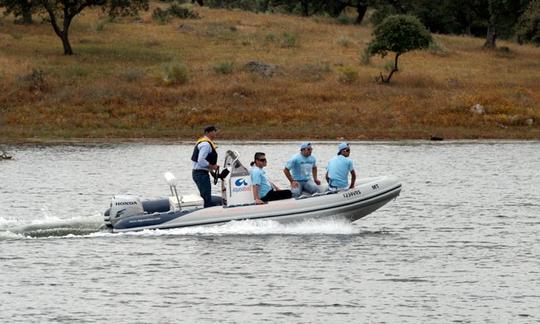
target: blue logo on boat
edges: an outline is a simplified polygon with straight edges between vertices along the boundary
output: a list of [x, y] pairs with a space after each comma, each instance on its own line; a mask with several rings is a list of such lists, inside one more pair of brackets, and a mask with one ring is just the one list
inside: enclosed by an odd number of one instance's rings
[[235, 185], [238, 186], [246, 186], [248, 185], [245, 179], [243, 178], [239, 179], [238, 178], [235, 182]]

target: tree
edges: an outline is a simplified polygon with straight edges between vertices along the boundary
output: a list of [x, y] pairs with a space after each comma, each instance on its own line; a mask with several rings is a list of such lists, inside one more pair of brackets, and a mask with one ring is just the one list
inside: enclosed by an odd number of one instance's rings
[[393, 15], [384, 19], [380, 25], [376, 26], [373, 32], [374, 37], [368, 46], [367, 50], [368, 56], [379, 55], [385, 57], [390, 51], [395, 53], [394, 63], [392, 69], [386, 79], [381, 73], [377, 79], [382, 83], [389, 83], [393, 74], [398, 71], [398, 60], [400, 55], [413, 50], [427, 48], [432, 40], [431, 34], [429, 32], [416, 17], [408, 15]]
[[69, 39], [69, 29], [74, 18], [77, 15], [86, 8], [91, 7], [100, 7], [112, 16], [118, 16], [135, 15], [141, 9], [148, 10], [148, 0], [39, 0], [41, 4], [47, 12], [54, 31], [61, 40], [63, 45], [65, 55], [72, 55], [73, 51]]
[[16, 17], [21, 17], [20, 21], [24, 24], [33, 24], [32, 14], [36, 9], [36, 5], [35, 0], [0, 0], [0, 8], [5, 7], [5, 15], [12, 13]]
[[484, 46], [486, 48], [492, 49], [496, 48], [496, 40], [501, 33], [505, 36], [510, 36], [513, 27], [529, 3], [529, 0], [487, 0], [488, 10], [489, 13], [486, 40]]
[[540, 0], [534, 0], [529, 3], [529, 5], [525, 11], [520, 17], [515, 27], [516, 34], [517, 40], [520, 44], [528, 42], [535, 44], [540, 47]]

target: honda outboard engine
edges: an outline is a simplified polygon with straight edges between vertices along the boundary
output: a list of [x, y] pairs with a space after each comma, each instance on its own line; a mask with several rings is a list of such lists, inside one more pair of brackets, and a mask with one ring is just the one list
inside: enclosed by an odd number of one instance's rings
[[111, 205], [110, 209], [106, 212], [104, 217], [105, 225], [112, 228], [112, 222], [116, 219], [122, 217], [145, 213], [144, 212], [143, 205], [139, 197], [127, 195], [117, 195], [112, 198]]

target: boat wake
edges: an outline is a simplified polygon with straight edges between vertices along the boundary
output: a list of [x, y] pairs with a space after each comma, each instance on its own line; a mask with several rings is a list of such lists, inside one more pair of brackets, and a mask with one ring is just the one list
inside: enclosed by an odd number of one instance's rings
[[26, 223], [20, 219], [4, 220], [0, 219], [0, 240], [5, 239], [37, 238], [50, 237], [58, 237], [71, 235], [78, 236], [85, 235], [99, 231], [102, 225], [102, 217], [99, 213], [93, 216], [81, 216], [68, 219], [62, 219], [57, 217], [49, 216], [31, 221]]
[[179, 236], [202, 235], [216, 236], [237, 235], [316, 235], [320, 234], [335, 235], [353, 235], [361, 233], [361, 229], [349, 222], [341, 219], [307, 220], [301, 222], [285, 224], [270, 220], [253, 220], [233, 221], [220, 225], [200, 226], [155, 230], [146, 230], [134, 232], [112, 233], [101, 228], [101, 215], [87, 217], [79, 217], [66, 220], [54, 218], [49, 218], [34, 221], [30, 224], [6, 227], [0, 224], [0, 240], [68, 237], [66, 238], [81, 237], [142, 236]]

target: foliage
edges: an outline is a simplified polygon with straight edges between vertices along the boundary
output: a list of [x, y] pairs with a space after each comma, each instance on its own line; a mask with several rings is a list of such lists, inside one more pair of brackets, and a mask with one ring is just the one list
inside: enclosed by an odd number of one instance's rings
[[342, 83], [349, 84], [355, 83], [358, 80], [359, 76], [358, 72], [356, 69], [349, 67], [344, 67], [339, 69], [339, 74], [338, 81]]
[[178, 85], [187, 83], [190, 79], [190, 75], [188, 67], [182, 63], [170, 63], [164, 66], [164, 75], [163, 80], [166, 85]]
[[402, 54], [413, 50], [427, 48], [432, 40], [431, 35], [416, 17], [405, 15], [393, 15], [384, 19], [382, 23], [375, 28], [373, 32], [373, 38], [368, 47], [368, 53], [372, 56], [377, 54], [385, 57], [390, 51], [395, 53], [394, 67], [390, 73], [386, 78], [380, 75], [380, 81], [385, 83], [389, 82], [393, 74], [398, 71], [398, 57]]
[[214, 72], [218, 74], [224, 74], [224, 75], [232, 73], [234, 68], [234, 63], [231, 61], [222, 61], [213, 66], [213, 68]]
[[296, 46], [297, 44], [297, 40], [296, 36], [288, 32], [284, 32], [282, 35], [281, 44], [282, 47], [287, 48], [291, 48]]
[[12, 14], [16, 17], [21, 17], [21, 20], [15, 21], [24, 24], [32, 24], [33, 20], [32, 15], [39, 11], [39, 0], [0, 0], [0, 8], [5, 7], [4, 15]]
[[121, 16], [136, 15], [140, 9], [148, 10], [148, 0], [74, 0], [70, 1], [60, 0], [40, 0], [39, 4], [43, 7], [49, 16], [49, 20], [54, 31], [61, 40], [63, 45], [65, 55], [72, 55], [73, 51], [69, 39], [69, 29], [74, 18], [85, 9], [91, 7], [100, 7], [112, 17]]
[[540, 0], [532, 0], [529, 4], [525, 11], [520, 17], [517, 23], [515, 28], [517, 39], [519, 43], [526, 43], [530, 42], [540, 47]]

